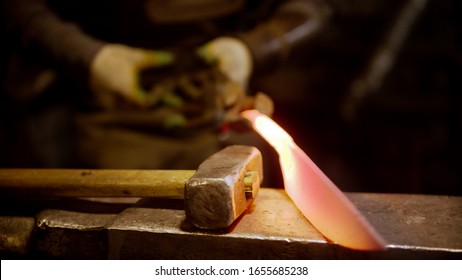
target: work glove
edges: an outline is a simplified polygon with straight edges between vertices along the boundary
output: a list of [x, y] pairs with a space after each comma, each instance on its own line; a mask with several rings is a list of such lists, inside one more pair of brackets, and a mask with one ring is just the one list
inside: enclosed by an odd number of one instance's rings
[[216, 63], [218, 67], [229, 79], [245, 89], [247, 86], [248, 81], [251, 74], [253, 65], [252, 56], [249, 49], [241, 40], [230, 37], [219, 37], [207, 43], [199, 48], [197, 52], [199, 56], [209, 63]]
[[171, 64], [174, 59], [173, 55], [166, 51], [158, 51], [135, 48], [119, 44], [108, 44], [99, 51], [91, 63], [90, 76], [90, 86], [95, 93], [99, 96], [103, 106], [111, 106], [110, 103], [114, 94], [122, 97], [126, 100], [143, 107], [149, 105], [146, 97], [146, 93], [140, 83], [140, 79], [139, 75], [141, 70], [151, 67], [159, 67]]
[[230, 37], [219, 37], [206, 43], [197, 50], [197, 54], [209, 64], [215, 64], [216, 66], [230, 82], [225, 84], [223, 90], [224, 95], [222, 98], [227, 109], [225, 121], [232, 121], [238, 117], [238, 113], [243, 104], [245, 98], [248, 81], [252, 72], [253, 64], [252, 56], [249, 49], [241, 40]]

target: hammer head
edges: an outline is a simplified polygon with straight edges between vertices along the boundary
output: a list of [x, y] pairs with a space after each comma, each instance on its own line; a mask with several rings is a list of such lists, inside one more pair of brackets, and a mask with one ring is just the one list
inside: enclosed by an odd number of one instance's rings
[[205, 229], [214, 229], [225, 228], [229, 226], [252, 204], [253, 200], [257, 196], [260, 185], [263, 178], [262, 161], [262, 157], [260, 152], [257, 148], [249, 146], [230, 146], [213, 155], [204, 161], [199, 167], [194, 175], [186, 182], [185, 189], [185, 205], [186, 217], [190, 221], [197, 227]]

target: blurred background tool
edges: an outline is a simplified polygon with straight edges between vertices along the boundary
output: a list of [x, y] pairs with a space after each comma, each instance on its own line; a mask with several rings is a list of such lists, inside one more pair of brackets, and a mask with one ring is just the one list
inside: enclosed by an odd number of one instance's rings
[[357, 114], [364, 99], [368, 97], [367, 95], [376, 93], [383, 83], [386, 76], [392, 68], [398, 55], [415, 23], [425, 8], [428, 0], [411, 0], [404, 3], [398, 12], [396, 18], [384, 36], [383, 40], [372, 55], [370, 60], [363, 75], [352, 82], [351, 89], [345, 97], [340, 109], [342, 117], [347, 121], [353, 121]]

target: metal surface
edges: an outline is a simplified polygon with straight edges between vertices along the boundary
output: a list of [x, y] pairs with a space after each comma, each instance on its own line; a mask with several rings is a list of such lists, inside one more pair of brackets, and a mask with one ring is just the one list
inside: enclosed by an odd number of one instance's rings
[[200, 228], [209, 229], [226, 228], [238, 218], [251, 204], [254, 200], [246, 195], [246, 189], [244, 181], [247, 172], [256, 172], [258, 175], [252, 189], [253, 197], [257, 195], [260, 184], [263, 175], [261, 154], [257, 148], [250, 146], [230, 146], [215, 154], [210, 157], [200, 165], [196, 173], [186, 182], [185, 189], [185, 207], [186, 217], [196, 226]]
[[29, 243], [34, 227], [35, 221], [33, 217], [21, 216], [0, 216], [0, 256], [4, 256], [25, 255], [28, 253]]
[[[182, 200], [143, 199], [139, 201], [78, 201], [59, 203], [47, 203], [43, 205], [55, 209], [42, 211], [37, 215], [35, 229], [30, 234], [29, 246], [18, 246], [28, 249], [27, 256], [31, 258], [92, 258], [131, 259], [461, 259], [462, 252], [462, 197], [418, 195], [353, 193], [346, 193], [350, 199], [389, 243], [386, 252], [364, 252], [347, 249], [329, 242], [311, 225], [295, 207], [284, 191], [280, 190], [263, 188], [251, 209], [227, 230], [210, 231], [200, 230], [187, 221], [184, 213]], [[0, 233], [2, 237], [14, 231], [9, 228], [13, 223], [1, 224]], [[4, 243], [1, 248], [3, 255], [6, 247]], [[11, 210], [16, 203], [6, 207]], [[24, 235], [24, 231], [18, 231], [18, 235]], [[13, 218], [22, 219], [18, 216]]]
[[241, 115], [250, 121], [255, 130], [277, 151], [282, 172], [285, 190], [294, 203], [309, 221], [328, 239], [347, 248], [369, 251], [385, 250], [386, 241], [376, 231], [345, 195], [294, 141], [291, 136], [272, 119], [256, 110], [243, 111]]

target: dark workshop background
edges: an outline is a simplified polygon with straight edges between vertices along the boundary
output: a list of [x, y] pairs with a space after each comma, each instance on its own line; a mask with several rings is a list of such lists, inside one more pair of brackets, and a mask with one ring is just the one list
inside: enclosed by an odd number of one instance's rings
[[[393, 42], [393, 29], [405, 6], [412, 1], [388, 1], [347, 0], [332, 2], [332, 15], [326, 28], [318, 36], [296, 52], [288, 63], [276, 71], [253, 81], [252, 91], [261, 90], [273, 97], [275, 104], [274, 118], [293, 135], [294, 139], [332, 180], [344, 191], [411, 193], [462, 195], [462, 19], [462, 0], [430, 0], [411, 26], [389, 69], [383, 70], [383, 79], [378, 88], [367, 89], [363, 98], [356, 103], [354, 118], [346, 118], [342, 113], [342, 109], [356, 82], [370, 74], [370, 65], [378, 51], [386, 45], [388, 37]], [[6, 132], [10, 129], [15, 117], [10, 115], [11, 110], [3, 101], [0, 106], [0, 167], [22, 167], [20, 157], [29, 157], [27, 145], [50, 147], [50, 141], [39, 131], [30, 139], [15, 138]], [[54, 154], [53, 148], [42, 149], [45, 156]], [[12, 154], [13, 146], [22, 146], [19, 152]], [[63, 149], [70, 147], [61, 141], [58, 148]], [[33, 130], [34, 124], [28, 124], [29, 129]], [[3, 71], [3, 80], [9, 75]]]
[[273, 96], [276, 106], [275, 118], [292, 134], [294, 139], [333, 181], [344, 191], [444, 194], [462, 195], [462, 25], [462, 1], [430, 1], [416, 20], [398, 53], [395, 61], [377, 90], [367, 95], [357, 109], [357, 118], [351, 122], [342, 117], [341, 110], [355, 80], [369, 73], [368, 66], [377, 50], [381, 48], [389, 33], [395, 24], [404, 6], [413, 1], [368, 1], [351, 0], [337, 2], [329, 27], [313, 42], [294, 56], [290, 67], [286, 67], [260, 83], [265, 84], [261, 89]]

